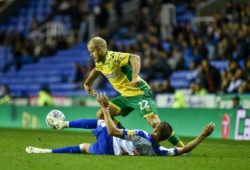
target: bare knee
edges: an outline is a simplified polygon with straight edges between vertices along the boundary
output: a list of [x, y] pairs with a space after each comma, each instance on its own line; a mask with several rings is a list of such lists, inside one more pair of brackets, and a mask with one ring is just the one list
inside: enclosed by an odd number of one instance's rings
[[79, 146], [83, 154], [84, 153], [89, 153], [90, 144], [88, 143], [82, 143], [84, 144], [80, 144]]

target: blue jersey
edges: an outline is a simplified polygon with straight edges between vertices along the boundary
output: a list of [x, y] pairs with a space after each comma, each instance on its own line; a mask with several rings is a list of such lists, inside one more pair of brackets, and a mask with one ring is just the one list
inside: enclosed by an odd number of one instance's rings
[[138, 154], [142, 156], [177, 156], [178, 154], [177, 150], [176, 148], [172, 148], [168, 149], [154, 142], [154, 140], [152, 136], [146, 132], [142, 130], [126, 130], [126, 128], [123, 132], [123, 139], [128, 140], [132, 142]]
[[114, 137], [109, 135], [107, 130], [105, 121], [99, 119], [97, 128], [91, 132], [96, 136], [97, 141], [91, 145], [89, 149], [89, 153], [100, 155], [104, 155], [102, 154], [109, 155], [136, 155], [136, 152], [133, 144], [131, 141], [120, 139], [122, 138]]
[[178, 156], [177, 149], [175, 148], [168, 149], [154, 142], [154, 141], [151, 135], [146, 132], [142, 130], [128, 130], [124, 129], [123, 132], [123, 137], [121, 138], [115, 137], [108, 135], [108, 131], [107, 130], [105, 121], [100, 121], [99, 119], [98, 124], [99, 124], [97, 128], [93, 131], [93, 133], [96, 137], [97, 141], [91, 145], [89, 149], [89, 153], [101, 155], [101, 154], [114, 155], [130, 155], [151, 156]]

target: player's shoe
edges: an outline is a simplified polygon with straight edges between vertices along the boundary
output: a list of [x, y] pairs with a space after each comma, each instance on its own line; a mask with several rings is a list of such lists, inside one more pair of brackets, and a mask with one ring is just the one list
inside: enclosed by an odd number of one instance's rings
[[50, 153], [53, 151], [51, 149], [47, 149], [37, 148], [29, 146], [27, 147], [26, 148], [26, 152], [29, 153]]
[[54, 126], [56, 128], [54, 129], [61, 130], [67, 127], [67, 123], [65, 121], [61, 120], [51, 117], [50, 117], [48, 118], [47, 119], [48, 123]]

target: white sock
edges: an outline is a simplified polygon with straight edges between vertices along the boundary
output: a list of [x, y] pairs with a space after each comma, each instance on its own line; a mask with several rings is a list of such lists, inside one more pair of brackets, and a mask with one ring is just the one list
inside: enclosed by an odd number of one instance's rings
[[52, 153], [52, 149], [45, 149], [33, 147], [26, 147], [26, 152], [29, 153]]
[[67, 128], [69, 128], [69, 121], [65, 121], [66, 127]]
[[83, 150], [84, 144], [80, 144], [79, 146], [81, 151], [83, 152]]
[[52, 149], [42, 149], [42, 153], [52, 153]]

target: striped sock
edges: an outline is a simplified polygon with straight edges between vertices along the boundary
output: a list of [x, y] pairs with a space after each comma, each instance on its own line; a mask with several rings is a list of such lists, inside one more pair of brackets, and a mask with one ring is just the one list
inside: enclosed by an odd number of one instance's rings
[[183, 142], [182, 142], [178, 136], [176, 136], [174, 132], [173, 132], [171, 136], [170, 136], [168, 140], [172, 145], [180, 147], [184, 147], [185, 146]]

